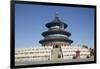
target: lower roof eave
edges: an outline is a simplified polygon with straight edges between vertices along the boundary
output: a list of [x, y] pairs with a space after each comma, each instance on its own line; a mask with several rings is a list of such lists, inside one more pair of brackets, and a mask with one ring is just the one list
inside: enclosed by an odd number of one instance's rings
[[74, 42], [71, 40], [58, 40], [54, 39], [56, 40], [40, 40], [39, 43], [44, 44], [42, 43], [53, 41], [63, 41], [67, 43], [71, 43], [70, 44]]

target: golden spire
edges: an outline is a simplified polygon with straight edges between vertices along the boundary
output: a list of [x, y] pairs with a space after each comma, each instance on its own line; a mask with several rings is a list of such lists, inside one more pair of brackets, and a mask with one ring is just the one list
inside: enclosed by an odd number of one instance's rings
[[58, 12], [55, 12], [55, 17], [58, 17]]

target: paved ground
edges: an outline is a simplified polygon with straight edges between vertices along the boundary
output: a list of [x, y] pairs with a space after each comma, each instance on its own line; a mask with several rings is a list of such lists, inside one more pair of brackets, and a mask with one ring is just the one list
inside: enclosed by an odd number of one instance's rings
[[24, 65], [31, 65], [42, 64], [46, 64], [59, 63], [64, 63], [77, 62], [83, 62], [90, 61], [94, 61], [94, 58], [89, 58], [87, 59], [65, 59], [53, 60], [40, 61], [25, 61], [21, 62], [23, 61], [17, 62], [16, 61], [15, 66]]

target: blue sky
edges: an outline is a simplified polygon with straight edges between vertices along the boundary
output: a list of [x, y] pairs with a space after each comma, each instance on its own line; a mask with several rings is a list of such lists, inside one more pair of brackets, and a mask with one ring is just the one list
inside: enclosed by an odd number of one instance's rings
[[70, 32], [72, 35], [69, 37], [75, 42], [72, 44], [82, 44], [90, 46], [90, 47], [94, 45], [94, 8], [87, 8], [71, 7], [67, 7], [53, 6], [37, 5], [21, 4], [16, 4], [15, 9], [15, 48], [22, 48], [29, 47], [40, 46], [39, 41], [39, 40], [43, 39], [43, 35], [42, 37], [41, 33], [48, 30], [47, 29], [45, 26], [45, 24], [46, 24], [54, 19], [55, 15], [56, 11], [57, 12], [59, 17], [61, 21], [65, 22], [68, 26], [65, 30]]

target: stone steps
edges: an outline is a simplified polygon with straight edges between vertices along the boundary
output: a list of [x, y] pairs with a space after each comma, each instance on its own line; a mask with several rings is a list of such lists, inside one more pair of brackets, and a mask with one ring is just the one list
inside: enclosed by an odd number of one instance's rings
[[53, 48], [52, 51], [51, 55], [52, 53], [51, 59], [58, 59], [62, 58], [62, 53], [60, 49], [61, 48]]

